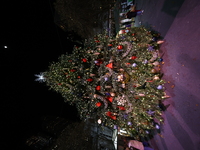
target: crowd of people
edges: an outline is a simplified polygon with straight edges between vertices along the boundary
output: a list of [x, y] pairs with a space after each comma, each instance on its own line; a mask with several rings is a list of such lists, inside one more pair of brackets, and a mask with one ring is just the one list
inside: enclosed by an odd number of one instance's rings
[[133, 5], [129, 5], [125, 8], [129, 11], [121, 13], [120, 14], [121, 19], [122, 17], [121, 23], [123, 27], [130, 27], [132, 22], [133, 22], [132, 19], [133, 18], [134, 18], [139, 15], [142, 15], [144, 12], [144, 10], [138, 10], [137, 11], [136, 6], [135, 4]]

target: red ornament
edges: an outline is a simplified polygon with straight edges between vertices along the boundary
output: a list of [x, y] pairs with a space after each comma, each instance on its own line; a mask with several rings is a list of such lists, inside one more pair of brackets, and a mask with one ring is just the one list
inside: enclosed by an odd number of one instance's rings
[[75, 69], [71, 69], [70, 72], [75, 72], [76, 70]]
[[76, 77], [80, 79], [82, 77], [80, 76]]
[[60, 83], [58, 83], [58, 85], [63, 85]]
[[98, 90], [98, 92], [101, 88], [101, 86], [96, 86], [96, 90]]
[[94, 80], [90, 78], [86, 80], [89, 82], [92, 82]]
[[123, 49], [123, 45], [119, 45], [117, 46], [118, 50], [119, 50]]
[[116, 116], [111, 116], [110, 118], [114, 120], [116, 120]]
[[135, 36], [135, 33], [132, 33], [132, 36]]
[[108, 46], [114, 46], [112, 44], [108, 44]]
[[107, 97], [106, 99], [112, 103], [113, 99], [112, 97]]
[[110, 117], [111, 115], [112, 117], [112, 113], [109, 111], [105, 114]]
[[104, 62], [100, 59], [97, 59], [95, 62], [96, 65], [98, 66]]
[[109, 110], [106, 114], [107, 116], [114, 120], [116, 120], [116, 116], [113, 116], [111, 112]]
[[125, 107], [121, 106], [116, 106], [121, 110], [125, 110]]
[[82, 59], [83, 62], [87, 62], [87, 59], [85, 58]]
[[96, 105], [98, 107], [99, 107], [103, 104], [101, 102], [97, 102]]
[[110, 63], [105, 66], [112, 69], [113, 67], [113, 63]]
[[136, 56], [132, 56], [131, 59], [133, 60], [137, 58]]
[[98, 43], [101, 41], [97, 40], [94, 42]]

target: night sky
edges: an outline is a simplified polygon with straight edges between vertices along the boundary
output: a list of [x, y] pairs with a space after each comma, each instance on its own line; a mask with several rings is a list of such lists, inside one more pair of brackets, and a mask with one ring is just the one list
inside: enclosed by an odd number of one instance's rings
[[[48, 87], [44, 84], [36, 82], [34, 74], [38, 74], [48, 69], [48, 65], [53, 61], [57, 61], [57, 59], [61, 54], [72, 51], [73, 44], [67, 40], [67, 34], [54, 24], [54, 14], [53, 3], [52, 1], [32, 0], [23, 0], [21, 1], [9, 1], [1, 3], [1, 37], [0, 44], [1, 48], [0, 53], [1, 81], [1, 92], [0, 96], [1, 102], [1, 130], [5, 131], [1, 136], [3, 139], [1, 145], [1, 149], [9, 149], [10, 145], [16, 149], [22, 149], [22, 146], [27, 138], [35, 134], [40, 130], [41, 124], [41, 117], [45, 115], [51, 115], [64, 117], [70, 119], [76, 119], [76, 112], [74, 108], [70, 107], [66, 104], [64, 104], [63, 99], [58, 93], [48, 90]], [[4, 48], [5, 44], [8, 48]]]

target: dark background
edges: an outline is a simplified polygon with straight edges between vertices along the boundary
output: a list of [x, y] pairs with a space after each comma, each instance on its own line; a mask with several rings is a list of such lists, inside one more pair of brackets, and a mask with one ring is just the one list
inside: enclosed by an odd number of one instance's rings
[[[71, 53], [74, 44], [67, 39], [68, 34], [60, 29], [54, 22], [54, 14], [53, 1], [48, 0], [44, 1], [38, 0], [24, 0], [20, 1], [13, 1], [1, 2], [1, 25], [0, 56], [1, 79], [0, 83], [1, 91], [0, 97], [1, 103], [0, 107], [1, 113], [1, 138], [2, 136], [1, 145], [1, 149], [10, 149], [10, 147], [14, 147], [14, 149], [22, 149], [27, 138], [41, 130], [42, 116], [49, 115], [64, 117], [70, 120], [77, 120], [76, 109], [64, 103], [62, 97], [55, 92], [49, 91], [47, 86], [43, 83], [35, 82], [35, 78], [34, 74], [38, 74], [46, 70], [52, 61], [57, 61], [57, 58], [62, 54], [67, 52]], [[6, 50], [4, 47], [5, 45], [9, 47]]]

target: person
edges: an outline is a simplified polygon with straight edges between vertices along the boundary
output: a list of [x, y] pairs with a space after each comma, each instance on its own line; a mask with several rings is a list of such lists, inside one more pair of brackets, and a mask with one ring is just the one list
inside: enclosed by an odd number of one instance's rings
[[136, 5], [132, 5], [129, 11], [125, 14], [126, 18], [130, 19], [137, 16], [138, 15], [139, 15], [143, 14], [144, 10], [136, 10]]

